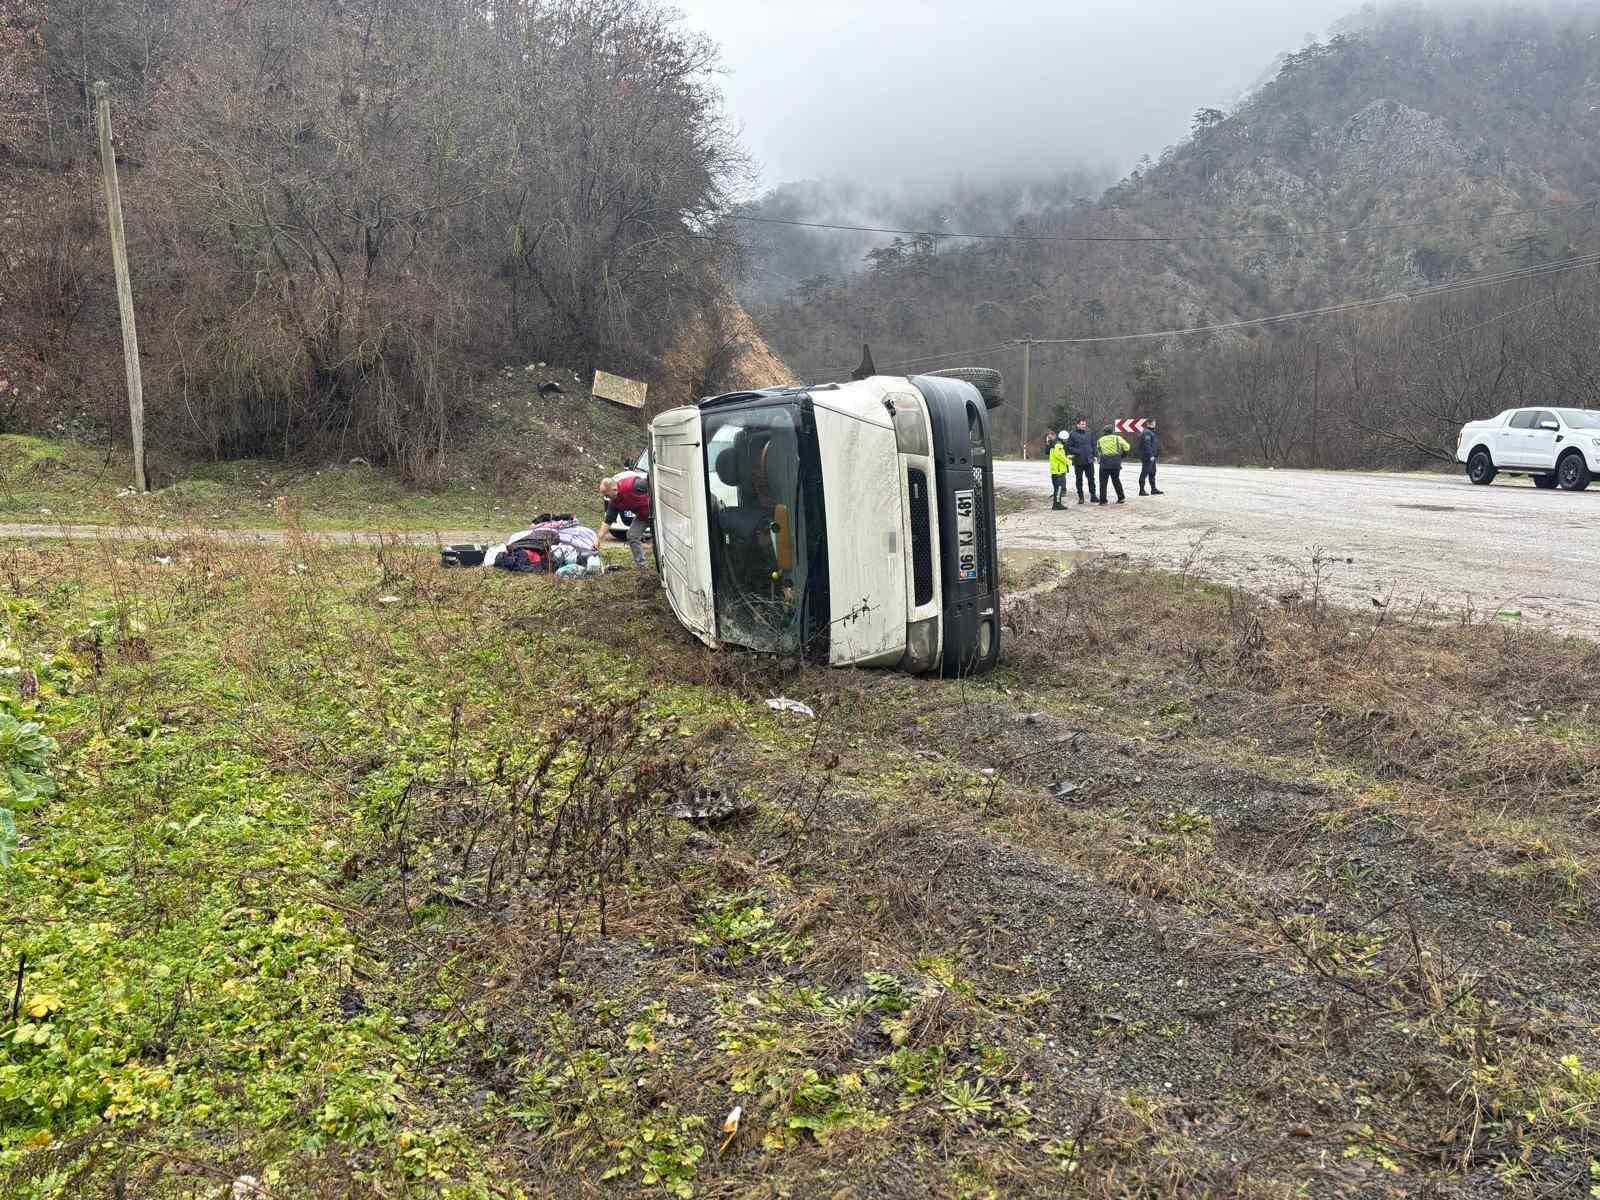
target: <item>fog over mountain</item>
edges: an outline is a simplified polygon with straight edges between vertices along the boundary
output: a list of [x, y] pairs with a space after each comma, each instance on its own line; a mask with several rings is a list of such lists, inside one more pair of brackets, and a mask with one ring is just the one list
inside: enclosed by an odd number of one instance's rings
[[[1004, 147], [997, 142], [986, 187], [965, 190], [947, 180], [895, 197], [871, 170], [846, 178], [850, 186], [791, 184], [771, 189], [755, 206], [766, 222], [859, 211], [880, 200], [900, 230], [1016, 232], [1049, 240], [971, 241], [910, 234], [861, 248], [847, 234], [750, 221], [752, 314], [773, 347], [802, 378], [836, 378], [867, 341], [880, 368], [961, 359], [1016, 375], [1026, 360], [1034, 408], [998, 411], [999, 437], [1015, 447], [1077, 413], [1159, 415], [1171, 444], [1200, 459], [1324, 466], [1451, 461], [1462, 421], [1520, 403], [1600, 395], [1592, 354], [1600, 299], [1594, 206], [1600, 201], [1600, 5], [1394, 4], [1333, 19], [1323, 41], [1263, 55], [1242, 103], [1183, 101], [1188, 128], [1160, 141], [1119, 183], [1097, 195], [1091, 174], [1007, 183]], [[1396, 295], [1412, 300], [1347, 307], [1316, 320], [1284, 321], [1278, 317]], [[1163, 334], [1217, 326], [1209, 338]]]
[[1006, 6], [959, 0], [828, 0], [799, 4], [720, 0], [679, 0], [689, 26], [713, 36], [724, 50], [726, 107], [758, 165], [761, 190], [792, 180], [869, 174], [902, 182], [982, 177], [1029, 178], [1083, 166], [1120, 173], [1183, 136], [1197, 107], [1227, 106], [1253, 84], [1277, 54], [1296, 49], [1357, 6], [1346, 0], [1227, 0], [1211, 6], [1184, 0], [1016, 0]]

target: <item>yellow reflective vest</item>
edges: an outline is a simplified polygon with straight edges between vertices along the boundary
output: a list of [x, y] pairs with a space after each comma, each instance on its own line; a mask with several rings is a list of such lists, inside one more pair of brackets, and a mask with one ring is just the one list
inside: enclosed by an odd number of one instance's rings
[[1102, 435], [1097, 444], [1097, 451], [1101, 458], [1119, 457], [1131, 453], [1131, 445], [1120, 436], [1114, 433]]
[[1069, 473], [1069, 463], [1066, 451], [1062, 443], [1058, 441], [1052, 445], [1049, 456], [1049, 467], [1051, 475], [1063, 475]]

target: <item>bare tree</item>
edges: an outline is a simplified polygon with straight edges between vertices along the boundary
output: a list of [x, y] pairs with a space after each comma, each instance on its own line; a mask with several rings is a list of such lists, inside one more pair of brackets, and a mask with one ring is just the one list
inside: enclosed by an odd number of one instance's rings
[[1225, 354], [1222, 412], [1239, 449], [1249, 451], [1248, 459], [1270, 465], [1283, 465], [1297, 446], [1306, 412], [1303, 377], [1296, 344], [1278, 345], [1264, 336], [1251, 345]]
[[[119, 139], [152, 400], [151, 418], [167, 441], [201, 454], [361, 454], [422, 476], [432, 470], [450, 430], [469, 420], [473, 377], [501, 359], [526, 354], [643, 372], [682, 321], [717, 295], [727, 252], [716, 229], [745, 165], [722, 122], [711, 79], [715, 49], [648, 0], [255, 0], [231, 6], [200, 0], [53, 0], [47, 26], [17, 23], [35, 0], [0, 0], [0, 52], [34, 45], [39, 99], [56, 101], [56, 124], [27, 109], [28, 55], [0, 53], [0, 144], [30, 151], [58, 139], [64, 196], [70, 162], [84, 153], [82, 94], [88, 79], [109, 78], [119, 95]], [[48, 247], [71, 245], [61, 214], [83, 207], [76, 198], [59, 209], [39, 205], [23, 247], [0, 260], [0, 285], [63, 328], [110, 296], [106, 282]], [[62, 223], [62, 237], [47, 237], [50, 218]]]
[[680, 32], [667, 10], [629, 0], [577, 0], [555, 6], [529, 6], [520, 12], [516, 49], [524, 66], [513, 75], [516, 152], [501, 208], [508, 233], [504, 268], [511, 280], [519, 334], [532, 322], [562, 334], [557, 350], [585, 362], [606, 356], [623, 368], [637, 369], [704, 291], [705, 275], [724, 253], [712, 231], [748, 168], [722, 121], [709, 77], [718, 64], [712, 42]]
[[42, 116], [43, 93], [40, 84], [39, 24], [41, 16], [36, 5], [28, 0], [0, 0], [0, 163], [10, 156], [20, 156], [33, 128]]

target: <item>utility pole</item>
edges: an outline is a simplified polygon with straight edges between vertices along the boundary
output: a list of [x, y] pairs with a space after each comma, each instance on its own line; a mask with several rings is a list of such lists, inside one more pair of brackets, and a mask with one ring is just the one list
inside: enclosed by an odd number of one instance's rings
[[119, 182], [111, 134], [110, 89], [107, 83], [100, 81], [93, 84], [91, 91], [96, 103], [98, 132], [108, 219], [116, 277], [127, 381], [134, 464], [134, 488], [141, 493], [149, 491], [144, 462], [144, 414], [141, 371]]
[[1320, 469], [1322, 459], [1318, 427], [1320, 380], [1320, 340], [1315, 345], [1311, 423], [1312, 468]]
[[1031, 427], [1030, 405], [1031, 401], [1031, 352], [1033, 341], [1030, 336], [1021, 341], [1024, 349], [1023, 370], [1023, 411], [1022, 456], [1025, 460], [1028, 456], [1027, 449]]

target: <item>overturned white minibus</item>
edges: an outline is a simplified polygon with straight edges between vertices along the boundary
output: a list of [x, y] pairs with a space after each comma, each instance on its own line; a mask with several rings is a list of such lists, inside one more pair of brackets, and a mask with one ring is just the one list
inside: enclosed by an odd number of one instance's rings
[[797, 656], [838, 666], [888, 666], [916, 673], [977, 674], [993, 668], [1001, 646], [989, 408], [1000, 402], [997, 372], [961, 371], [909, 377], [873, 376], [848, 383], [728, 394], [665, 412], [650, 427], [656, 554], [664, 586], [677, 618], [707, 645]]

